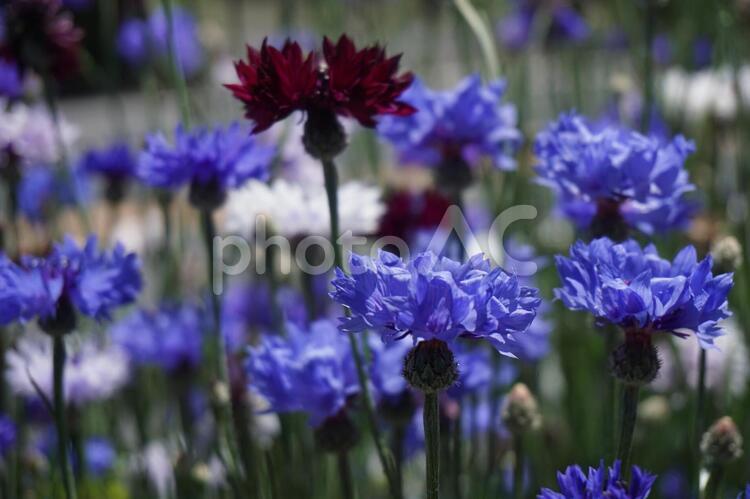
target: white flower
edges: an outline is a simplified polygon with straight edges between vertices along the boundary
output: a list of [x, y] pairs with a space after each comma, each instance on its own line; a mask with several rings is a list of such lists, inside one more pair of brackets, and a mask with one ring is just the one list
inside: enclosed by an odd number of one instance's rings
[[[326, 192], [323, 186], [316, 183], [294, 183], [281, 179], [277, 179], [269, 185], [256, 181], [250, 182], [244, 187], [230, 194], [226, 210], [225, 233], [241, 234], [247, 237], [254, 235], [258, 216], [265, 216], [274, 233], [286, 237], [294, 237], [310, 235], [329, 236], [330, 226]], [[349, 230], [358, 235], [370, 234], [376, 231], [380, 218], [386, 209], [381, 200], [380, 188], [353, 181], [339, 185], [338, 196], [340, 224], [342, 233]]]
[[674, 115], [684, 115], [688, 121], [698, 123], [708, 118], [713, 118], [725, 121], [734, 120], [741, 106], [750, 108], [750, 67], [744, 66], [736, 70], [727, 66], [718, 68], [711, 68], [691, 73], [686, 72], [682, 69], [672, 68], [665, 73], [661, 84], [664, 103], [668, 113]]
[[[91, 401], [107, 399], [123, 386], [129, 380], [129, 367], [127, 355], [121, 350], [113, 346], [101, 347], [91, 342], [84, 342], [76, 349], [68, 352], [65, 368], [64, 381], [64, 391], [66, 402], [75, 405], [80, 405]], [[52, 343], [49, 337], [40, 333], [27, 333], [19, 342], [15, 350], [10, 350], [6, 355], [6, 379], [16, 393], [28, 397], [38, 396], [35, 385], [51, 400], [53, 393]]]
[[[6, 101], [0, 100], [0, 149], [9, 148], [25, 162], [30, 164], [43, 163], [49, 164], [59, 161], [65, 152], [70, 151], [80, 135], [78, 129], [59, 115], [60, 138], [52, 117], [45, 107], [39, 106], [28, 106], [22, 103], [15, 103], [9, 107]], [[61, 150], [60, 139], [65, 150]]]

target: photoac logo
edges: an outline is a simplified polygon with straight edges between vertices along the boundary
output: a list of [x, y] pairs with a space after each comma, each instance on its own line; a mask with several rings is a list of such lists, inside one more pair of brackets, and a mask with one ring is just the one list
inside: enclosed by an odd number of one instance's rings
[[[250, 240], [237, 235], [216, 236], [213, 241], [213, 293], [222, 294], [225, 276], [236, 276], [244, 273], [254, 266], [254, 272], [262, 276], [271, 270], [268, 255], [274, 253], [278, 264], [277, 271], [284, 275], [292, 273], [292, 263], [302, 272], [311, 275], [320, 275], [330, 272], [334, 266], [334, 248], [330, 239], [321, 235], [309, 235], [295, 240], [273, 233], [272, 228], [265, 216], [256, 216], [254, 235]], [[508, 208], [497, 216], [487, 230], [479, 234], [475, 233], [459, 206], [453, 205], [447, 209], [440, 222], [425, 245], [420, 244], [417, 252], [430, 251], [436, 254], [452, 254], [459, 252], [465, 255], [473, 255], [481, 252], [496, 265], [523, 277], [534, 275], [538, 266], [532, 261], [515, 260], [504, 248], [505, 232], [516, 221], [536, 219], [538, 214], [536, 207], [529, 205], [516, 205]], [[383, 236], [372, 242], [364, 236], [356, 236], [349, 230], [341, 234], [336, 243], [341, 245], [344, 256], [369, 246], [370, 257], [377, 256], [378, 251], [388, 248], [396, 249], [404, 260], [409, 260], [413, 252], [408, 241], [395, 236]]]

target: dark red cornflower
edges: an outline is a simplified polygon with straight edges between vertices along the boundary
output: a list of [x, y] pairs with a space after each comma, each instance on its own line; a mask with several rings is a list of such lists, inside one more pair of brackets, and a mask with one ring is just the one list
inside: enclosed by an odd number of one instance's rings
[[429, 190], [421, 193], [414, 193], [407, 191], [398, 191], [391, 194], [386, 201], [386, 211], [381, 219], [378, 231], [378, 236], [394, 236], [408, 242], [412, 240], [413, 236], [421, 230], [437, 228], [442, 220], [447, 210], [451, 205], [451, 201], [436, 191]]
[[78, 52], [83, 33], [74, 23], [70, 13], [63, 11], [61, 0], [10, 0], [5, 9], [6, 37], [3, 50], [8, 53], [24, 67], [29, 67], [42, 74], [50, 72], [58, 76], [64, 76], [72, 73], [78, 69]]
[[413, 80], [411, 73], [397, 75], [400, 56], [387, 58], [384, 49], [377, 44], [358, 51], [351, 40], [343, 34], [335, 45], [326, 37], [323, 42], [323, 62], [313, 53], [304, 54], [298, 44], [287, 40], [281, 50], [271, 47], [265, 39], [259, 51], [251, 47], [247, 48], [248, 61], [238, 61], [235, 66], [240, 82], [226, 85], [245, 106], [246, 117], [256, 123], [253, 134], [262, 131], [297, 110], [316, 113], [326, 113], [354, 118], [367, 128], [376, 125], [375, 116], [383, 114], [407, 115], [416, 111], [411, 106], [397, 99]]

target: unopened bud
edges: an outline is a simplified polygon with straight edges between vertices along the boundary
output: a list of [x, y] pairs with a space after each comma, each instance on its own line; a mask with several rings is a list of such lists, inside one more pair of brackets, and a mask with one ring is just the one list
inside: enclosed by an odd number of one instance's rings
[[742, 456], [742, 437], [735, 423], [729, 416], [725, 416], [716, 421], [703, 436], [700, 447], [705, 464], [709, 468], [723, 465], [731, 462]]
[[538, 408], [537, 401], [526, 385], [522, 383], [517, 383], [512, 388], [504, 400], [501, 409], [501, 418], [506, 427], [512, 432], [516, 434], [523, 433], [538, 427], [541, 419]]
[[435, 393], [443, 390], [453, 385], [458, 378], [458, 368], [454, 355], [446, 343], [440, 340], [434, 339], [420, 342], [410, 350], [405, 359], [402, 374], [412, 387], [425, 393]]
[[742, 247], [738, 240], [733, 236], [725, 236], [714, 243], [711, 248], [711, 254], [714, 260], [714, 265], [717, 273], [723, 273], [734, 272], [742, 263]]

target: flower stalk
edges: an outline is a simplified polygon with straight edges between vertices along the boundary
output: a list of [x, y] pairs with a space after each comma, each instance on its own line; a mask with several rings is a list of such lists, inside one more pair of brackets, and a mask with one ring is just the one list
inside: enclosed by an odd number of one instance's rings
[[440, 466], [439, 462], [440, 458], [440, 440], [439, 417], [439, 404], [437, 392], [425, 393], [423, 416], [424, 429], [425, 437], [426, 467], [426, 485], [427, 499], [438, 499], [439, 493], [440, 476], [439, 474]]
[[64, 374], [66, 358], [66, 352], [63, 334], [52, 334], [53, 344], [53, 398], [54, 416], [57, 433], [57, 440], [58, 456], [64, 490], [66, 499], [76, 499], [76, 487], [68, 452], [68, 435], [64, 391]]
[[621, 416], [621, 428], [617, 452], [617, 459], [621, 461], [622, 466], [626, 473], [629, 467], [633, 436], [637, 418], [637, 410], [640, 388], [638, 385], [623, 385]]

